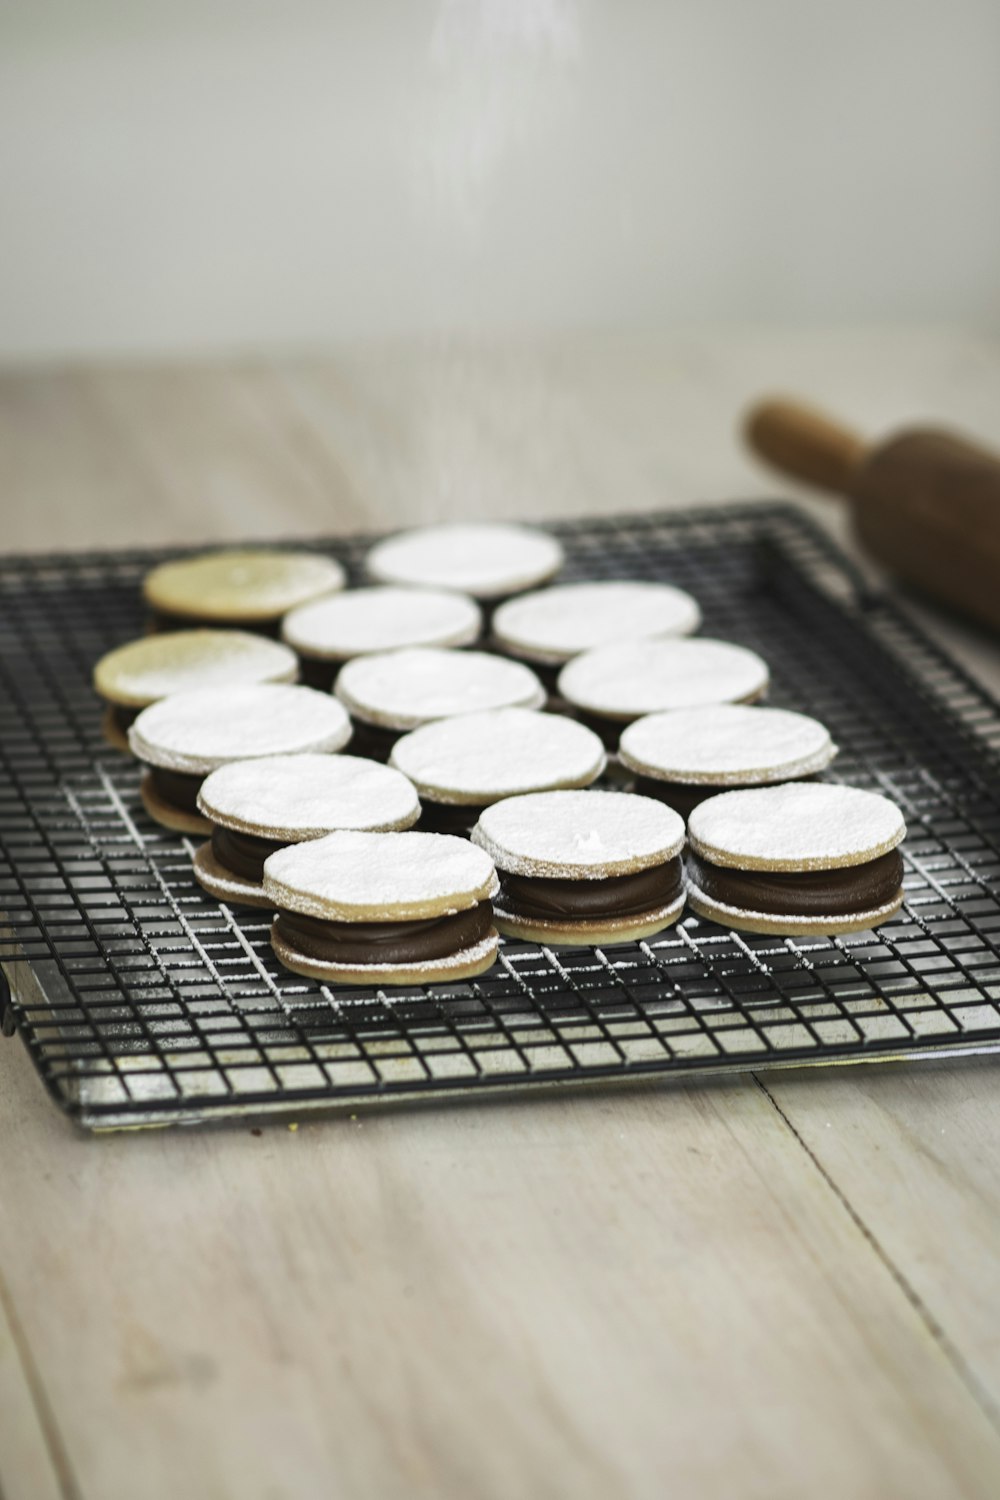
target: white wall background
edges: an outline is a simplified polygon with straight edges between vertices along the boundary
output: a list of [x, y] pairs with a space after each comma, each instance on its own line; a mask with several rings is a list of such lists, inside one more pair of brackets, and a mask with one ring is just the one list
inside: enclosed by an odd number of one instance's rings
[[1000, 320], [1000, 3], [996, 0], [417, 0], [158, 0], [9, 0], [0, 10], [0, 358], [287, 347], [423, 332], [763, 320]]

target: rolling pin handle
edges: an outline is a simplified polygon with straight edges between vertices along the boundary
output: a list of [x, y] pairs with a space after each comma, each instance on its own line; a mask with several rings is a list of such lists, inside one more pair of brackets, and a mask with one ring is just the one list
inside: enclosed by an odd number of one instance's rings
[[786, 474], [827, 491], [845, 493], [851, 490], [856, 477], [869, 452], [868, 447], [858, 435], [809, 407], [790, 399], [770, 398], [752, 407], [745, 418], [744, 433], [749, 446], [764, 460]]

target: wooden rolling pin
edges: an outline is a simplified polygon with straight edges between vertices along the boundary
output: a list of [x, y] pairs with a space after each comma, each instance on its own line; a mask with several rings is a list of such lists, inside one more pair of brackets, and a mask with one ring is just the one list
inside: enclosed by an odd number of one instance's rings
[[794, 400], [767, 399], [750, 410], [744, 426], [750, 448], [776, 468], [807, 483], [848, 496], [857, 533], [873, 555], [899, 578], [948, 606], [1000, 631], [1000, 456], [946, 431], [918, 428], [904, 431], [879, 444], [868, 445], [857, 434]]

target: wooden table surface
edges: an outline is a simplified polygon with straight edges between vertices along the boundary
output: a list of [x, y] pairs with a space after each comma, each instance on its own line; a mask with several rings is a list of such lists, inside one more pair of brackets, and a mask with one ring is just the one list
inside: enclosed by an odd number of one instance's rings
[[[277, 1500], [281, 1497], [656, 1497], [881, 1500], [1000, 1495], [1000, 1070], [990, 1061], [829, 1069], [380, 1113], [282, 1126], [83, 1136], [49, 1104], [19, 1042], [0, 1048], [0, 1494], [4, 1500]], [[1000, 343], [952, 330], [764, 334], [385, 349], [271, 363], [8, 372], [0, 377], [0, 481], [5, 545], [13, 549], [151, 543], [333, 532], [451, 515], [540, 517], [772, 495], [779, 487], [740, 454], [733, 422], [748, 397], [777, 388], [809, 392], [872, 431], [935, 415], [998, 443]], [[1000, 652], [985, 636], [925, 613], [923, 617], [984, 680], [1000, 687]], [[840, 536], [845, 525], [834, 505], [810, 501]]]

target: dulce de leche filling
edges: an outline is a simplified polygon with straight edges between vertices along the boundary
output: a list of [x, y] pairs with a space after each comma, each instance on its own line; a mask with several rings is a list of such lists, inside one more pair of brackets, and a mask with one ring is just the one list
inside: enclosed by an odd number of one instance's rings
[[211, 834], [211, 848], [218, 862], [233, 873], [256, 884], [262, 882], [264, 861], [273, 853], [285, 846], [279, 842], [214, 825]]
[[501, 890], [497, 905], [509, 916], [559, 922], [583, 922], [642, 915], [670, 905], [680, 897], [683, 888], [681, 860], [679, 856], [662, 864], [634, 873], [601, 879], [573, 879], [524, 876], [501, 872]]
[[378, 965], [425, 961], [449, 956], [474, 946], [493, 933], [492, 903], [487, 900], [461, 912], [425, 920], [394, 922], [342, 922], [323, 920], [284, 910], [278, 912], [275, 929], [284, 942], [299, 953], [323, 962]]
[[693, 883], [707, 899], [740, 911], [779, 916], [847, 916], [877, 909], [890, 903], [899, 893], [903, 877], [903, 862], [898, 850], [894, 850], [860, 865], [827, 870], [795, 872], [761, 870], [743, 871], [717, 866], [692, 853], [688, 853], [688, 872]]
[[197, 800], [198, 793], [207, 773], [191, 774], [177, 772], [156, 766], [149, 766], [153, 788], [162, 799], [177, 808], [187, 812], [198, 813]]

